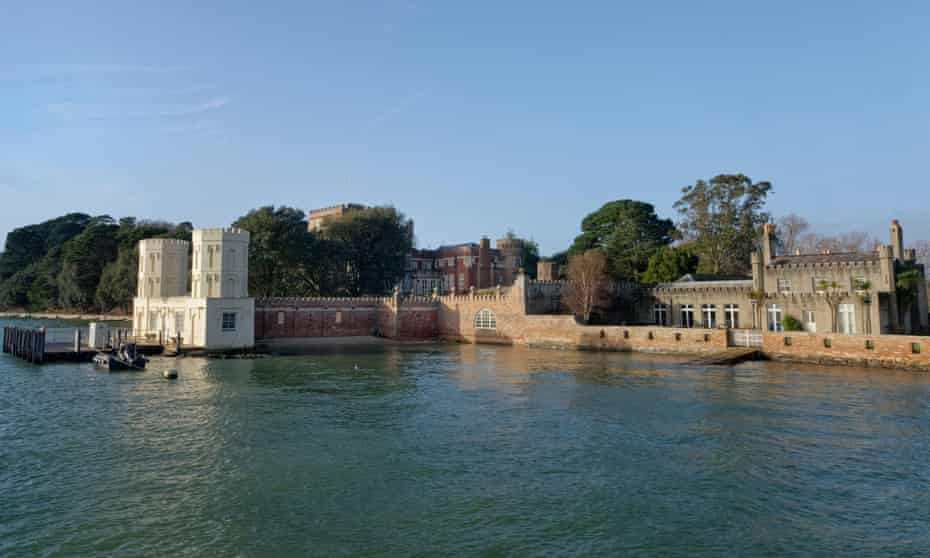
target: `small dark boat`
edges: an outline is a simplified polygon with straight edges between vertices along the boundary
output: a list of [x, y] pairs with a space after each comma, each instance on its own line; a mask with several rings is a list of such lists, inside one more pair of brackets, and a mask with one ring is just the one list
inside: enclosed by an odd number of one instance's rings
[[94, 364], [109, 371], [138, 370], [144, 370], [146, 365], [147, 361], [143, 356], [137, 353], [135, 344], [128, 344], [117, 350], [110, 352], [99, 352], [93, 359]]

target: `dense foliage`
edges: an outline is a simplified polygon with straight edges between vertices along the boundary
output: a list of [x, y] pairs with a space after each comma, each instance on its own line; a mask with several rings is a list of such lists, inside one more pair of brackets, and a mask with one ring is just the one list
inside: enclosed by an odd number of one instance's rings
[[750, 255], [756, 248], [761, 226], [771, 220], [770, 215], [763, 211], [766, 199], [772, 188], [769, 182], [754, 182], [747, 176], [740, 174], [721, 174], [707, 181], [699, 180], [693, 185], [686, 186], [682, 191], [682, 196], [675, 206], [681, 217], [678, 227], [685, 240], [689, 240], [700, 259], [699, 271], [704, 273], [723, 274], [743, 274], [750, 270]]
[[328, 221], [325, 229], [320, 233], [309, 232], [305, 215], [301, 210], [287, 207], [269, 207], [254, 209], [233, 224], [251, 233], [250, 258], [250, 293], [255, 297], [288, 296], [384, 295], [389, 293], [402, 278], [411, 244], [407, 221], [402, 213], [391, 207], [376, 207], [350, 213]]
[[0, 308], [14, 308], [34, 310], [69, 309], [88, 311], [128, 310], [136, 289], [137, 242], [143, 238], [162, 237], [190, 239], [192, 225], [185, 223], [178, 225], [125, 218], [117, 222], [107, 215], [94, 217], [79, 213], [73, 213], [35, 225], [15, 229], [7, 237], [5, 249], [0, 256]]
[[609, 274], [616, 280], [638, 281], [647, 268], [649, 260], [658, 250], [671, 244], [675, 230], [672, 220], [659, 218], [651, 204], [639, 201], [624, 199], [606, 203], [601, 208], [585, 217], [581, 225], [581, 234], [577, 236], [569, 251], [571, 255], [580, 254], [593, 249], [600, 249], [605, 255]]
[[675, 281], [685, 275], [696, 271], [699, 263], [699, 258], [689, 246], [662, 247], [649, 258], [647, 268], [641, 277], [642, 282], [652, 284]]

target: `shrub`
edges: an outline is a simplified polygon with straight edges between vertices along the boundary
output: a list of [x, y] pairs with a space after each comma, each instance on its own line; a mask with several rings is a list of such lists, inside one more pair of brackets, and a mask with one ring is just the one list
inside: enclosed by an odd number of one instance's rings
[[791, 315], [785, 315], [782, 321], [783, 329], [786, 331], [804, 331], [803, 324], [797, 318]]

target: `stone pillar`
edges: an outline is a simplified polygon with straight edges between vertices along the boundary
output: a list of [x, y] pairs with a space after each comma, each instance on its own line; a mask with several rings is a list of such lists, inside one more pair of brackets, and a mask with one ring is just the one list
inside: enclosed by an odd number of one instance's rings
[[776, 234], [776, 227], [773, 223], [768, 223], [763, 226], [762, 253], [762, 261], [764, 265], [770, 265], [772, 262], [776, 254], [775, 246]]

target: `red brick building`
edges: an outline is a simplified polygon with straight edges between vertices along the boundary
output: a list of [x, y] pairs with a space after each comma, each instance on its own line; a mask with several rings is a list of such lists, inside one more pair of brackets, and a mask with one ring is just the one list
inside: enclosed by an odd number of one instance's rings
[[451, 246], [442, 246], [436, 249], [413, 250], [408, 258], [407, 271], [402, 287], [404, 292], [423, 296], [431, 294], [436, 289], [440, 294], [468, 292], [473, 287], [477, 290], [501, 286], [510, 286], [522, 264], [523, 240], [516, 238], [505, 238], [496, 241], [495, 247], [491, 248], [489, 238], [482, 238], [479, 243], [469, 243]]

